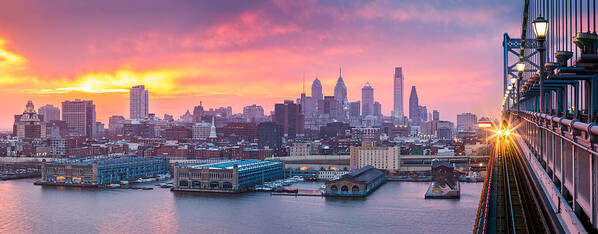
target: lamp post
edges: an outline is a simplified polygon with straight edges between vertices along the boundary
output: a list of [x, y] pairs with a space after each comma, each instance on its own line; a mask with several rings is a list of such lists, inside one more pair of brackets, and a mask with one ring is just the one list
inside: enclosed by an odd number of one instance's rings
[[506, 97], [505, 97], [507, 101], [507, 112], [511, 111], [510, 110], [510, 106], [511, 102], [510, 103], [511, 98], [512, 86], [511, 84], [508, 84], [507, 89]]
[[520, 92], [520, 82], [522, 78], [523, 73], [525, 69], [525, 63], [521, 62], [519, 62], [516, 66], [518, 73], [518, 77], [516, 81], [517, 88], [516, 92], [517, 98], [517, 110], [518, 114], [520, 110], [519, 104], [519, 102], [520, 96], [519, 98]]
[[513, 88], [510, 91], [510, 97], [512, 101], [512, 106], [514, 108], [510, 110], [515, 110], [515, 105], [517, 105], [518, 100], [516, 100], [516, 93], [515, 95], [516, 89], [515, 85], [516, 81], [516, 78], [511, 78], [511, 81], [509, 85]]
[[545, 44], [546, 34], [548, 30], [548, 21], [541, 16], [532, 22], [534, 33], [538, 42], [538, 47], [537, 49], [540, 54], [540, 112], [545, 113], [545, 103], [544, 82], [544, 71], [545, 49], [546, 51]]

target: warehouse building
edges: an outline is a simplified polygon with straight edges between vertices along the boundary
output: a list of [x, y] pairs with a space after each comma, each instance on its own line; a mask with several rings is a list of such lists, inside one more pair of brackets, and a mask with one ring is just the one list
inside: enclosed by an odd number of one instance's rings
[[244, 192], [259, 184], [281, 178], [283, 178], [283, 163], [279, 161], [245, 160], [242, 161], [234, 160], [231, 161], [207, 164], [179, 164], [174, 166], [174, 186], [171, 191], [213, 192], [230, 193]]
[[377, 188], [387, 180], [384, 172], [369, 165], [342, 176], [337, 180], [326, 182], [325, 184], [326, 188], [325, 193], [326, 196], [336, 196], [359, 197], [367, 196], [371, 192]]
[[154, 177], [160, 174], [167, 174], [167, 159], [164, 157], [136, 157], [108, 155], [101, 156], [93, 156], [77, 158], [62, 159], [50, 162], [46, 162], [42, 163], [42, 179], [35, 184], [42, 185], [64, 185], [88, 187], [95, 187], [108, 184], [134, 180], [140, 178]]

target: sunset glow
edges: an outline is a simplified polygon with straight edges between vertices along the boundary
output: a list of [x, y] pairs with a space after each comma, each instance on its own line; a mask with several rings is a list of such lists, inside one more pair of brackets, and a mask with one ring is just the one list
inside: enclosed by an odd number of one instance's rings
[[[117, 7], [110, 1], [91, 4], [81, 3], [67, 4], [71, 11], [61, 12], [50, 6], [68, 3], [31, 3], [20, 1], [5, 4], [0, 13], [15, 19], [0, 21], [0, 99], [13, 101], [2, 105], [6, 108], [0, 115], [1, 129], [11, 129], [12, 117], [30, 99], [38, 106], [47, 104], [59, 105], [61, 101], [71, 99], [93, 99], [97, 106], [98, 121], [106, 122], [109, 115], [126, 115], [127, 90], [133, 85], [144, 84], [150, 92], [150, 112], [162, 116], [165, 112], [178, 117], [201, 101], [208, 107], [230, 106], [238, 113], [244, 105], [259, 104], [269, 113], [274, 103], [299, 97], [304, 77], [308, 88], [315, 77], [320, 77], [325, 95], [332, 95], [339, 67], [342, 67], [349, 100], [360, 100], [360, 88], [368, 81], [375, 90], [375, 97], [382, 105], [382, 112], [388, 116], [392, 107], [392, 76], [395, 65], [404, 67], [405, 87], [417, 85], [421, 101], [431, 109], [437, 109], [449, 120], [454, 120], [456, 114], [468, 110], [490, 116], [495, 114], [501, 92], [499, 84], [502, 71], [495, 64], [501, 60], [500, 33], [517, 31], [518, 21], [502, 22], [498, 28], [490, 27], [498, 22], [500, 14], [509, 14], [509, 7], [488, 2], [466, 4], [399, 2], [388, 1], [319, 3], [315, 1], [267, 1], [236, 7], [231, 2], [208, 5], [198, 3], [192, 7], [179, 4], [155, 4], [148, 10], [133, 2], [118, 6], [119, 11], [94, 11], [99, 8], [111, 9]], [[40, 11], [43, 18], [30, 17], [25, 12]], [[159, 18], [155, 14], [155, 9], [164, 9]], [[22, 28], [36, 28], [41, 30], [18, 30]], [[170, 17], [174, 20], [157, 20]]]

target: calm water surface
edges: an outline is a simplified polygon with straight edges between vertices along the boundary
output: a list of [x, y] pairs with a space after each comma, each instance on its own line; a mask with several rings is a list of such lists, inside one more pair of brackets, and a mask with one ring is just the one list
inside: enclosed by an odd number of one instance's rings
[[[168, 190], [157, 187], [152, 191], [132, 190], [87, 190], [33, 186], [33, 180], [18, 180], [14, 181], [0, 181], [0, 233], [325, 233], [471, 233], [481, 190], [482, 184], [461, 183], [461, 200], [427, 200], [423, 199], [428, 183], [396, 182], [387, 183], [365, 199], [355, 200], [314, 197], [271, 196], [266, 193], [249, 193], [225, 196], [173, 193]], [[305, 188], [319, 188], [320, 183], [303, 183], [298, 186]]]

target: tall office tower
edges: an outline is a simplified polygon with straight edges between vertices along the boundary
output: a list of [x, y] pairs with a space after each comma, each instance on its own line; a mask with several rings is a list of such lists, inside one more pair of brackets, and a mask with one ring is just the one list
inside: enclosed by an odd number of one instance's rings
[[347, 89], [343, 80], [342, 75], [340, 69], [339, 72], [339, 76], [336, 85], [334, 89], [334, 96], [336, 101], [340, 104], [339, 108], [342, 110], [343, 108], [347, 106], [348, 102], [347, 95]]
[[316, 112], [316, 105], [317, 105], [313, 98], [314, 97], [306, 96], [305, 93], [302, 93], [301, 96], [300, 101], [299, 99], [301, 106], [302, 114], [304, 114], [304, 116], [314, 116], [314, 115]]
[[469, 113], [464, 113], [457, 115], [457, 131], [461, 132], [463, 131], [467, 131], [469, 132], [478, 130], [477, 129], [477, 117], [475, 114]]
[[66, 101], [62, 102], [62, 120], [66, 122], [68, 130], [71, 135], [85, 136], [91, 139], [94, 135], [93, 132], [95, 128], [96, 118], [95, 106], [91, 100], [81, 100], [77, 99], [73, 101]]
[[433, 120], [438, 121], [439, 119], [439, 111], [437, 110], [433, 110]]
[[148, 92], [143, 85], [139, 85], [131, 88], [130, 91], [130, 119], [145, 119], [148, 115]]
[[355, 101], [357, 102], [351, 102], [350, 105], [350, 117], [353, 118], [359, 118], [360, 114], [360, 105], [361, 105], [360, 101]]
[[392, 116], [397, 117], [402, 117], [403, 115], [403, 84], [404, 80], [402, 72], [402, 67], [395, 67], [394, 82], [394, 106]]
[[373, 112], [374, 116], [381, 117], [382, 117], [382, 108], [380, 103], [378, 102], [374, 102], [373, 107]]
[[421, 106], [419, 107], [420, 111], [419, 115], [420, 117], [420, 121], [424, 122], [428, 121], [428, 116], [427, 107], [425, 106]]
[[316, 102], [323, 99], [322, 85], [319, 79], [316, 77], [312, 84], [311, 93], [311, 95]]
[[38, 116], [34, 108], [32, 101], [28, 101], [25, 110], [22, 115], [14, 115], [13, 135], [22, 138], [35, 138], [46, 137], [46, 123], [42, 121], [44, 116]]
[[294, 138], [298, 135], [304, 135], [304, 118], [301, 112], [301, 106], [289, 100], [285, 100], [283, 104], [275, 104], [275, 108], [274, 113], [273, 120], [282, 127], [284, 135], [289, 138]]
[[334, 97], [335, 96], [325, 96], [323, 101], [321, 103], [319, 115], [325, 114], [329, 114], [327, 115], [332, 119], [338, 119], [339, 111], [338, 113], [339, 108], [339, 104]]
[[409, 102], [409, 117], [412, 121], [416, 125], [420, 123], [421, 121], [421, 117], [419, 116], [420, 112], [419, 104], [418, 102], [418, 98], [415, 86], [412, 86]]
[[370, 86], [369, 82], [366, 82], [366, 83], [362, 89], [362, 114], [363, 116], [372, 115], [374, 114], [374, 89]]
[[277, 148], [282, 145], [282, 138], [283, 134], [282, 130], [282, 126], [275, 122], [263, 122], [258, 125], [258, 132], [259, 146], [262, 147], [268, 146], [269, 148], [273, 149]]
[[60, 120], [60, 110], [59, 108], [52, 105], [46, 105], [44, 106], [43, 106], [38, 109], [38, 113], [39, 115], [43, 115], [43, 121], [48, 122], [56, 120]]

